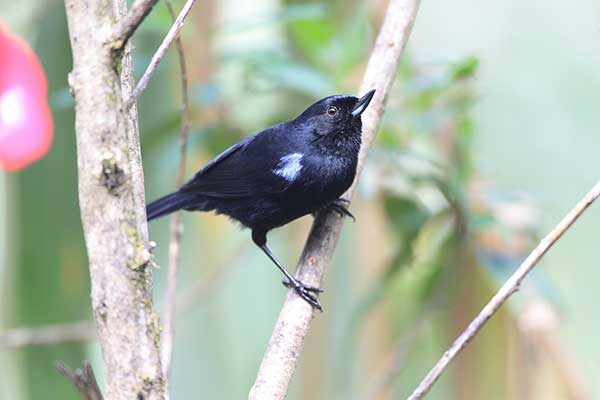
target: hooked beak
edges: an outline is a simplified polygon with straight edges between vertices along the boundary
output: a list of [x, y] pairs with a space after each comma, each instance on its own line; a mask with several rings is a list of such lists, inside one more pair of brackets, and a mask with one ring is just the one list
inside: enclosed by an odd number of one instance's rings
[[352, 114], [353, 118], [358, 118], [365, 110], [369, 104], [375, 92], [374, 88], [361, 98], [360, 98], [356, 104], [354, 110], [353, 108]]

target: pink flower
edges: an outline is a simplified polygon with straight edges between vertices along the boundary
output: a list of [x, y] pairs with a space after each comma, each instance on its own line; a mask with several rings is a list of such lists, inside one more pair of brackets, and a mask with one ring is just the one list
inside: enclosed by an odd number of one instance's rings
[[52, 142], [53, 128], [52, 116], [46, 99], [47, 95], [47, 81], [39, 60], [30, 47], [25, 41], [10, 32], [0, 21], [0, 169], [15, 171], [23, 168], [44, 156], [47, 152]]

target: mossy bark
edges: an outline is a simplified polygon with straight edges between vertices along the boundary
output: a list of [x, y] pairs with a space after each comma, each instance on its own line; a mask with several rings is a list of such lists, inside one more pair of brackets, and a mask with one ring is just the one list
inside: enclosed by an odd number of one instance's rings
[[106, 398], [111, 399], [161, 399], [165, 397], [160, 361], [160, 325], [152, 303], [152, 274], [145, 211], [144, 190], [136, 112], [135, 107], [126, 112], [123, 102], [123, 94], [127, 95], [132, 85], [132, 68], [128, 49], [117, 54], [110, 48], [111, 33], [115, 23], [125, 11], [125, 1], [89, 0], [65, 0], [73, 58], [73, 70], [69, 77], [71, 91], [75, 99], [79, 200], [90, 270], [93, 314], [97, 325], [102, 351], [106, 380]]

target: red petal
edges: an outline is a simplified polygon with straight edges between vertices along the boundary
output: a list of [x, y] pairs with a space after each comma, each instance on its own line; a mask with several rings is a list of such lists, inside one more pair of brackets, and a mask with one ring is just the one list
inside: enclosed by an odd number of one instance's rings
[[0, 168], [12, 171], [21, 169], [44, 156], [51, 145], [53, 130], [52, 116], [46, 100], [47, 92], [47, 81], [40, 63], [36, 55], [25, 41], [8, 31], [0, 21]]

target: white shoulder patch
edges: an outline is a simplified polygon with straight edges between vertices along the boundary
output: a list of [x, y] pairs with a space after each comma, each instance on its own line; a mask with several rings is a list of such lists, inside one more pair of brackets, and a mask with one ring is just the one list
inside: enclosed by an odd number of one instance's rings
[[272, 172], [290, 182], [294, 181], [298, 176], [303, 167], [301, 162], [303, 155], [300, 153], [292, 153], [281, 157], [276, 169], [273, 169]]

